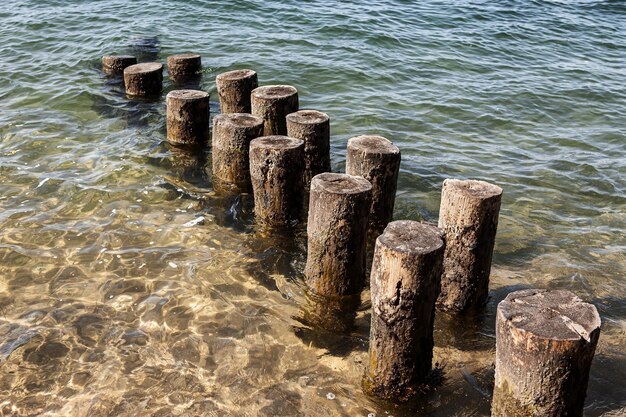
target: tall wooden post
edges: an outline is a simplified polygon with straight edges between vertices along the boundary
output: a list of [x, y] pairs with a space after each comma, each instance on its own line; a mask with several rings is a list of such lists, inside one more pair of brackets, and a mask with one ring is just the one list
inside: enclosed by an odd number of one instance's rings
[[560, 416], [577, 417], [582, 416], [591, 363], [599, 337], [601, 321], [597, 311], [593, 305], [585, 303], [569, 291], [563, 290], [552, 291], [531, 289], [512, 292], [498, 305], [496, 321], [496, 365], [495, 384], [492, 405], [492, 417]]
[[184, 54], [180, 54], [168, 56], [167, 59], [168, 72], [171, 78], [175, 80], [182, 80], [196, 77], [200, 74], [202, 69], [201, 58], [200, 54], [186, 53]]
[[345, 174], [323, 173], [314, 177], [311, 182], [307, 230], [308, 240], [307, 259], [305, 273], [308, 285], [315, 293], [327, 296], [339, 296], [355, 294], [361, 291], [365, 277], [365, 258], [367, 223], [371, 199], [371, 184], [365, 179]]
[[252, 114], [264, 119], [264, 135], [268, 136], [275, 135], [287, 135], [286, 116], [291, 113], [298, 111], [298, 92], [294, 87], [286, 85], [273, 85], [268, 86], [259, 87], [253, 90], [251, 96], [251, 102]]
[[206, 143], [209, 131], [209, 94], [205, 92], [197, 90], [173, 90], [166, 97], [166, 104], [167, 110], [166, 114], [167, 138], [171, 143], [201, 145]]
[[304, 140], [305, 146], [305, 169], [304, 180], [305, 188], [309, 190], [311, 179], [316, 175], [325, 172], [330, 172], [330, 120], [327, 114], [314, 110], [301, 110], [287, 115], [286, 119], [288, 136]]
[[108, 75], [118, 75], [123, 74], [124, 69], [129, 66], [137, 64], [137, 60], [136, 57], [128, 55], [106, 55], [102, 57], [102, 63], [103, 71]]
[[443, 262], [444, 246], [441, 229], [428, 224], [405, 220], [391, 222], [377, 239], [370, 280], [370, 287], [372, 302], [372, 323], [370, 334], [369, 358], [363, 380], [364, 392], [381, 398], [402, 401], [416, 394], [416, 387], [423, 382], [431, 369], [434, 343], [433, 336], [435, 305], [438, 294]]
[[444, 271], [442, 277], [441, 292], [438, 302], [438, 308], [445, 311], [462, 311], [468, 308], [484, 304], [487, 298], [490, 271], [502, 193], [502, 188], [484, 181], [448, 179], [444, 181], [439, 216], [439, 227], [444, 230], [446, 242], [446, 250], [444, 258]]
[[248, 69], [230, 71], [220, 74], [216, 78], [216, 86], [222, 113], [251, 113], [251, 97], [252, 91], [258, 87], [258, 77], [255, 71]]
[[213, 120], [212, 145], [212, 167], [214, 180], [231, 185], [243, 192], [251, 189], [249, 153], [250, 141], [263, 135], [263, 119], [250, 114], [236, 113], [228, 113], [215, 116]]
[[372, 204], [369, 223], [369, 232], [372, 239], [382, 233], [388, 223], [392, 220], [401, 155], [398, 147], [384, 137], [378, 136], [365, 135], [352, 138], [348, 141], [346, 167], [346, 173], [350, 175], [362, 176], [372, 183]]
[[123, 70], [126, 93], [131, 96], [145, 97], [158, 96], [162, 90], [163, 75], [162, 74], [164, 65], [155, 62], [143, 63], [128, 66]]
[[250, 172], [255, 204], [255, 214], [258, 222], [267, 226], [275, 227], [289, 226], [301, 218], [303, 207], [303, 191], [302, 178], [304, 166], [304, 141], [284, 136], [270, 136], [253, 139], [250, 143]]

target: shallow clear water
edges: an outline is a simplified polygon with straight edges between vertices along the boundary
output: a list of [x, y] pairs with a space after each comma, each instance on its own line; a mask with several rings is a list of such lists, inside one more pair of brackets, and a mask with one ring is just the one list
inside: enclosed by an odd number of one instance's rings
[[[589, 382], [586, 415], [596, 416], [626, 408], [626, 243], [623, 230], [626, 217], [626, 4], [622, 1], [443, 1], [295, 2], [228, 1], [210, 2], [16, 0], [4, 5], [0, 18], [0, 415], [95, 416], [237, 415], [488, 416], [493, 375], [495, 306], [510, 290], [532, 286], [570, 289], [599, 308], [604, 326]], [[305, 296], [301, 273], [305, 255], [302, 228], [289, 237], [256, 228], [248, 196], [221, 196], [213, 191], [206, 157], [171, 148], [165, 143], [164, 100], [136, 102], [126, 99], [118, 79], [105, 79], [98, 66], [103, 53], [135, 53], [142, 59], [164, 61], [166, 55], [188, 51], [202, 54], [205, 69], [200, 86], [214, 95], [214, 76], [228, 69], [255, 68], [262, 84], [285, 83], [298, 87], [302, 106], [331, 114], [333, 170], [343, 170], [347, 138], [364, 133], [384, 134], [400, 146], [403, 155], [395, 218], [436, 220], [441, 182], [449, 177], [486, 179], [505, 188], [492, 276], [491, 299], [485, 311], [460, 317], [437, 316], [435, 360], [443, 366], [444, 377], [438, 387], [408, 406], [398, 407], [369, 399], [360, 392], [360, 381], [370, 325], [366, 290], [353, 327], [341, 331], [322, 327], [331, 315]], [[166, 79], [166, 92], [176, 87]]]

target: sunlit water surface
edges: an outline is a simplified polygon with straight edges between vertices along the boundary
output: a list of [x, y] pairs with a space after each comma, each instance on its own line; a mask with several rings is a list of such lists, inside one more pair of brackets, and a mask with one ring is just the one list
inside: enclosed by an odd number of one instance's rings
[[[626, 300], [624, 227], [626, 200], [626, 4], [621, 1], [371, 1], [365, 2], [227, 1], [211, 2], [19, 0], [3, 3], [0, 18], [0, 416], [91, 416], [330, 416], [487, 416], [493, 381], [495, 306], [509, 291], [524, 287], [567, 288], [599, 307], [603, 320], [602, 334], [591, 373], [585, 415], [619, 415], [626, 406]], [[188, 51], [203, 54], [204, 74], [199, 87], [212, 93], [212, 113], [217, 114], [214, 75], [235, 68], [256, 68], [262, 84], [285, 83], [298, 87], [302, 106], [331, 114], [333, 170], [343, 170], [347, 138], [364, 133], [385, 134], [403, 150], [395, 218], [436, 220], [441, 183], [447, 177], [485, 179], [505, 188], [488, 305], [484, 311], [460, 317], [437, 316], [435, 359], [443, 368], [443, 380], [417, 401], [400, 408], [365, 397], [359, 389], [369, 332], [369, 293], [365, 291], [353, 327], [337, 330], [343, 323], [306, 296], [301, 273], [305, 258], [303, 229], [281, 236], [254, 226], [250, 195], [230, 196], [214, 193], [207, 156], [170, 148], [165, 141], [164, 100], [138, 102], [127, 100], [118, 79], [107, 79], [100, 73], [99, 58], [106, 53], [135, 53], [142, 60], [165, 60], [166, 55]], [[165, 92], [176, 87], [166, 78]]]

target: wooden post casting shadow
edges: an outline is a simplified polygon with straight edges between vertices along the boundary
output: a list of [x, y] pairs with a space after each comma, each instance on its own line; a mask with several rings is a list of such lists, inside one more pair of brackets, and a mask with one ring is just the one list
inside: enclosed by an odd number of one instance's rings
[[286, 116], [291, 113], [298, 111], [298, 92], [294, 87], [286, 85], [272, 85], [268, 86], [259, 87], [253, 90], [251, 96], [251, 104], [252, 114], [264, 119], [264, 136], [279, 135], [287, 135]]
[[160, 95], [163, 85], [163, 65], [155, 62], [137, 64], [126, 67], [123, 72], [126, 92], [128, 96], [147, 97], [152, 97]]
[[216, 85], [222, 114], [229, 113], [251, 113], [251, 97], [252, 91], [258, 87], [258, 80], [256, 71], [248, 69], [235, 70], [219, 74], [216, 78]]
[[102, 66], [103, 70], [106, 74], [111, 76], [118, 75], [122, 75], [125, 68], [137, 64], [137, 58], [133, 56], [127, 55], [106, 55], [102, 57]]
[[187, 53], [185, 54], [180, 54], [168, 56], [167, 63], [169, 76], [176, 82], [185, 81], [198, 77], [202, 70], [201, 56], [198, 54]]
[[208, 138], [209, 130], [209, 94], [205, 92], [196, 90], [174, 90], [167, 94], [166, 99], [167, 112], [166, 119], [168, 141], [172, 143], [201, 146], [205, 144]]
[[305, 163], [304, 184], [306, 189], [309, 190], [311, 180], [315, 175], [326, 172], [330, 172], [331, 168], [330, 163], [330, 120], [328, 114], [313, 110], [300, 110], [286, 116], [287, 130], [288, 136], [304, 140], [305, 146]]

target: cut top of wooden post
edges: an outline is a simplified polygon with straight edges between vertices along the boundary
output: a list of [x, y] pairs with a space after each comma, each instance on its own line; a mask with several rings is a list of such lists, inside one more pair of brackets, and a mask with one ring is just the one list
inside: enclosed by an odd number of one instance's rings
[[303, 146], [304, 142], [302, 140], [289, 137], [287, 136], [276, 135], [272, 136], [267, 136], [254, 139], [250, 142], [250, 148], [259, 149], [265, 149], [273, 151], [278, 151], [292, 149], [297, 148]]
[[284, 99], [293, 96], [297, 94], [297, 90], [295, 87], [287, 85], [271, 85], [259, 87], [253, 90], [252, 95], [260, 99], [267, 100], [275, 100]]
[[222, 126], [227, 126], [233, 128], [249, 128], [263, 124], [263, 119], [259, 117], [246, 113], [225, 113], [214, 116], [214, 123], [217, 123]]
[[184, 89], [180, 90], [172, 90], [167, 94], [166, 99], [176, 99], [182, 101], [191, 101], [210, 97], [209, 96], [209, 93], [199, 90], [195, 90]]
[[343, 194], [341, 195], [357, 194], [371, 191], [372, 186], [370, 182], [361, 177], [353, 176], [345, 174], [335, 173], [322, 173], [313, 177], [311, 184], [311, 192], [321, 192], [331, 194]]
[[294, 123], [300, 125], [316, 125], [324, 123], [329, 121], [329, 116], [322, 112], [315, 110], [301, 110], [287, 115], [286, 118], [289, 122]]
[[238, 70], [234, 70], [222, 73], [216, 76], [216, 82], [226, 81], [224, 82], [232, 81], [236, 81], [253, 77], [256, 78], [257, 74], [254, 70], [248, 69], [242, 69]]
[[476, 180], [445, 179], [443, 183], [443, 192], [454, 193], [464, 198], [474, 201], [482, 201], [500, 197], [503, 191], [501, 187], [484, 181]]
[[129, 66], [124, 69], [124, 74], [136, 74], [149, 73], [153, 72], [162, 71], [163, 67], [162, 63], [152, 62], [146, 63], [141, 63]]
[[377, 243], [395, 252], [400, 252], [418, 256], [430, 253], [441, 249], [444, 245], [442, 231], [434, 225], [407, 220], [394, 221], [389, 223], [382, 234], [377, 239]]
[[569, 290], [542, 290], [532, 289], [518, 291], [511, 293], [498, 305], [497, 312], [499, 318], [508, 321], [513, 328], [525, 334], [531, 334], [538, 339], [568, 341], [584, 340], [589, 342], [596, 337], [601, 325], [600, 317], [595, 306], [584, 302]]
[[362, 153], [366, 155], [372, 154], [373, 155], [379, 155], [390, 154], [395, 155], [400, 153], [400, 149], [390, 141], [382, 136], [370, 135], [362, 135], [349, 139], [348, 144], [348, 148]]

